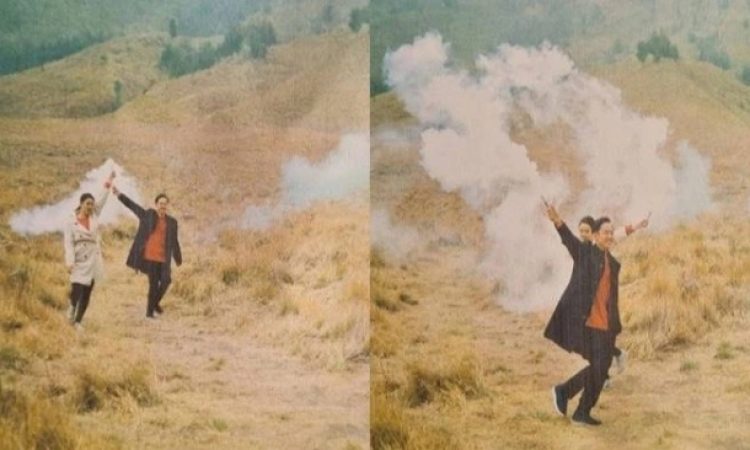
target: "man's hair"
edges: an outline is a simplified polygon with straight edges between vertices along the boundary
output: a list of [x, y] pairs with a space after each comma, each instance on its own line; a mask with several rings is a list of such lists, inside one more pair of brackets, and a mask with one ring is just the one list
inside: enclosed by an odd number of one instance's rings
[[157, 203], [161, 198], [165, 198], [168, 202], [169, 200], [169, 199], [167, 195], [163, 193], [159, 193], [155, 198], [154, 203]]
[[611, 223], [611, 222], [610, 218], [606, 216], [602, 216], [595, 221], [593, 226], [592, 229], [593, 232], [598, 232], [605, 223]]
[[585, 223], [586, 224], [593, 230], [595, 225], [595, 220], [592, 216], [588, 215], [580, 219], [579, 224], [580, 225]]
[[88, 193], [84, 193], [80, 196], [79, 203], [80, 204], [84, 203], [87, 199], [91, 199], [92, 201], [94, 200], [94, 196], [90, 193], [86, 192]]

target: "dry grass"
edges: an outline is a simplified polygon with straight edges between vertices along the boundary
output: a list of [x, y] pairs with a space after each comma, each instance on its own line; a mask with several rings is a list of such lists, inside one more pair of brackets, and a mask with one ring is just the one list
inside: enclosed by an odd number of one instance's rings
[[[341, 382], [346, 374], [362, 382], [369, 344], [367, 246], [368, 209], [364, 197], [349, 203], [323, 205], [291, 216], [264, 233], [222, 231], [236, 226], [246, 205], [277, 200], [282, 164], [295, 154], [316, 161], [336, 145], [342, 131], [367, 128], [367, 35], [342, 32], [276, 46], [265, 62], [232, 57], [212, 69], [170, 81], [153, 78], [159, 47], [145, 37], [119, 39], [39, 69], [0, 79], [0, 92], [23, 96], [2, 105], [17, 118], [0, 119], [0, 222], [4, 225], [15, 210], [56, 201], [75, 189], [85, 172], [111, 156], [138, 180], [142, 196], [149, 200], [155, 192], [166, 191], [172, 199], [173, 214], [178, 218], [185, 265], [173, 271], [173, 284], [165, 299], [166, 320], [148, 324], [142, 323], [141, 299], [145, 292], [145, 278], [121, 267], [135, 228], [133, 220], [103, 232], [105, 263], [114, 276], [96, 290], [81, 335], [74, 332], [65, 319], [68, 282], [62, 263], [60, 236], [22, 238], [0, 224], [0, 296], [8, 300], [0, 303], [0, 372], [4, 385], [29, 399], [53, 397], [57, 409], [76, 438], [75, 449], [142, 446], [141, 434], [157, 431], [161, 446], [198, 445], [254, 446], [260, 439], [278, 443], [278, 435], [238, 436], [234, 424], [256, 413], [231, 409], [204, 417], [202, 408], [228, 404], [221, 392], [248, 386], [230, 368], [242, 363], [241, 370], [259, 369], [279, 385], [287, 382], [281, 368], [265, 366], [263, 358], [288, 361], [292, 371], [321, 386], [320, 411], [292, 415], [281, 427], [291, 427], [315, 414], [314, 428], [329, 436], [328, 423], [346, 423], [347, 437], [363, 438], [358, 408], [355, 417], [345, 417], [336, 400], [361, 395]], [[98, 114], [110, 97], [114, 76], [123, 77], [128, 103], [115, 114], [85, 120], [45, 119], [36, 117]], [[194, 345], [220, 353], [238, 342], [248, 342], [247, 361], [238, 362], [223, 354], [209, 361], [191, 352]], [[177, 353], [200, 369], [185, 375], [153, 350]], [[19, 417], [15, 429], [35, 428], [35, 417]], [[186, 401], [192, 408], [173, 408], [173, 400]], [[328, 374], [319, 367], [355, 372]], [[313, 364], [305, 364], [288, 355], [294, 352]], [[1, 442], [21, 442], [18, 434]], [[118, 69], [104, 74], [99, 66]]]
[[28, 396], [22, 392], [0, 386], [0, 440], [4, 448], [67, 449], [78, 449], [78, 441], [75, 427], [63, 408], [58, 404], [45, 398]]
[[724, 323], [725, 318], [744, 314], [747, 308], [745, 288], [750, 281], [750, 228], [742, 221], [721, 217], [706, 217], [689, 226], [683, 226], [666, 235], [650, 236], [626, 241], [619, 250], [623, 264], [621, 296], [621, 311], [627, 332], [623, 334], [623, 340], [634, 356], [644, 358], [653, 357], [661, 351], [696, 343], [708, 332]]
[[[263, 315], [271, 315], [270, 322], [259, 329], [253, 326], [259, 336], [288, 347], [296, 354], [312, 362], [332, 369], [346, 367], [347, 360], [364, 358], [369, 348], [368, 305], [369, 284], [367, 266], [369, 255], [367, 243], [360, 238], [367, 234], [367, 205], [359, 199], [350, 204], [322, 204], [303, 212], [291, 213], [268, 230], [260, 231], [227, 230], [220, 235], [218, 260], [223, 274], [236, 272], [237, 276], [226, 289], [242, 292], [242, 298]], [[237, 322], [240, 328], [249, 326], [248, 322]]]
[[132, 409], [134, 405], [140, 407], [152, 406], [157, 403], [158, 399], [152, 387], [151, 375], [146, 363], [141, 362], [130, 367], [123, 367], [119, 365], [104, 367], [98, 367], [84, 366], [77, 369], [75, 374], [76, 380], [70, 401], [77, 412], [86, 413], [99, 410], [109, 406], [121, 409]]
[[[739, 345], [745, 335], [750, 277], [750, 228], [746, 223], [747, 194], [746, 131], [750, 116], [744, 106], [750, 91], [727, 74], [694, 63], [640, 65], [629, 63], [597, 68], [597, 74], [622, 87], [625, 102], [644, 113], [668, 117], [673, 128], [667, 147], [685, 138], [713, 158], [712, 184], [719, 211], [661, 233], [644, 232], [630, 238], [614, 251], [622, 263], [620, 305], [625, 327], [617, 345], [629, 351], [629, 366], [621, 377], [614, 376], [612, 390], [603, 393], [596, 412], [607, 424], [599, 433], [577, 432], [567, 421], [555, 417], [549, 406], [549, 387], [581, 368], [581, 360], [554, 347], [540, 335], [551, 311], [520, 315], [495, 306], [496, 294], [483, 276], [471, 271], [472, 255], [483, 250], [484, 225], [460, 198], [442, 192], [419, 165], [418, 139], [402, 131], [397, 139], [373, 140], [371, 182], [373, 208], [387, 209], [395, 223], [416, 227], [425, 245], [405, 260], [388, 260], [388, 255], [374, 250], [371, 262], [372, 384], [372, 443], [375, 448], [418, 448], [412, 436], [422, 430], [444, 430], [457, 441], [450, 448], [616, 448], [626, 442], [635, 448], [708, 448], [740, 446], [746, 430], [735, 419], [749, 405], [743, 396], [746, 353]], [[554, 167], [575, 178], [577, 162], [566, 131], [555, 126], [536, 130], [519, 121], [512, 126], [514, 138], [528, 146], [530, 155], [543, 169]], [[399, 133], [412, 121], [390, 93], [373, 98], [372, 119], [379, 129]], [[462, 358], [473, 359], [481, 359], [481, 368], [467, 363], [463, 372], [488, 394], [474, 396], [456, 386]], [[441, 237], [450, 237], [451, 245], [442, 245]], [[573, 192], [581, 190], [574, 179]]]
[[118, 79], [123, 85], [123, 100], [128, 101], [142, 94], [154, 84], [168, 77], [158, 69], [159, 58], [166, 39], [165, 35], [158, 34], [121, 38], [93, 46], [66, 58], [16, 74], [0, 77], [0, 115], [18, 117], [90, 117], [112, 112], [115, 108], [114, 82]]

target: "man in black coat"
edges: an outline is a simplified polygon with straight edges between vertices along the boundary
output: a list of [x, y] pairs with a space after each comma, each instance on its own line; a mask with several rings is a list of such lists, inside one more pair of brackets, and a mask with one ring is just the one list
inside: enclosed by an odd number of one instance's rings
[[139, 222], [138, 229], [127, 259], [127, 266], [146, 274], [149, 280], [149, 287], [146, 317], [152, 319], [163, 312], [160, 303], [171, 282], [171, 261], [173, 258], [178, 267], [182, 262], [182, 258], [178, 235], [178, 225], [177, 220], [167, 214], [169, 199], [165, 194], [159, 194], [155, 199], [155, 208], [145, 209], [112, 186], [113, 192], [122, 203], [137, 215]]
[[618, 300], [618, 281], [620, 264], [608, 251], [613, 242], [613, 228], [610, 219], [604, 216], [596, 221], [593, 228], [594, 242], [581, 242], [560, 218], [554, 207], [548, 206], [547, 212], [574, 262], [571, 278], [544, 332], [544, 336], [566, 350], [580, 354], [589, 362], [588, 366], [563, 383], [554, 387], [553, 394], [555, 409], [562, 415], [567, 414], [567, 402], [582, 390], [583, 394], [572, 419], [576, 423], [598, 426], [601, 422], [590, 415], [591, 410], [597, 402], [612, 361], [615, 338], [622, 328], [619, 315]]

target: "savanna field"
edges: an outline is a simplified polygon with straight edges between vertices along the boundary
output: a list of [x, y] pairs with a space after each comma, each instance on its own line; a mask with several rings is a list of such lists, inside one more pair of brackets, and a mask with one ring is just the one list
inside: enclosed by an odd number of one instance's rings
[[[333, 23], [310, 30], [278, 19], [279, 41], [262, 59], [238, 53], [205, 70], [174, 78], [159, 69], [159, 56], [169, 37], [164, 33], [133, 34], [105, 41], [66, 58], [0, 78], [3, 109], [0, 121], [0, 210], [2, 251], [0, 367], [0, 439], [3, 448], [282, 448], [364, 448], [367, 444], [369, 247], [367, 243], [369, 209], [366, 190], [286, 211], [264, 229], [244, 226], [246, 207], [279, 202], [283, 198], [282, 167], [293, 156], [317, 164], [336, 146], [344, 133], [367, 130], [367, 34], [351, 32], [343, 21], [349, 10], [344, 6], [331, 12]], [[143, 320], [147, 280], [124, 266], [137, 223], [132, 217], [104, 227], [102, 238], [107, 279], [95, 288], [80, 334], [67, 323], [69, 281], [63, 265], [62, 237], [58, 232], [26, 237], [11, 230], [8, 219], [19, 210], [54, 203], [76, 190], [85, 173], [112, 158], [136, 180], [145, 207], [162, 190], [171, 196], [171, 212], [178, 220], [185, 264], [173, 270], [173, 283], [164, 300], [165, 315], [155, 324]], [[123, 83], [122, 104], [111, 112], [113, 80]], [[275, 10], [266, 8], [264, 20], [275, 20]]]
[[[418, 127], [393, 93], [373, 97], [372, 208], [388, 211], [394, 228], [411, 237], [401, 246], [408, 251], [396, 252], [385, 239], [375, 240], [371, 268], [372, 371], [371, 394], [371, 443], [375, 449], [425, 449], [443, 445], [455, 448], [743, 448], [747, 434], [748, 379], [747, 314], [750, 273], [750, 233], [746, 187], [748, 165], [741, 163], [746, 147], [745, 136], [750, 115], [740, 107], [750, 94], [750, 89], [708, 64], [687, 61], [647, 64], [631, 61], [593, 67], [590, 72], [622, 89], [623, 102], [640, 113], [669, 118], [671, 130], [666, 148], [685, 138], [712, 157], [710, 182], [717, 208], [662, 231], [639, 232], [618, 245], [614, 252], [623, 267], [620, 277], [620, 307], [625, 329], [616, 342], [629, 354], [624, 373], [611, 368], [612, 386], [603, 392], [596, 410], [605, 424], [596, 430], [575, 427], [555, 414], [548, 394], [552, 386], [586, 365], [582, 359], [564, 352], [541, 336], [557, 298], [550, 298], [547, 309], [522, 314], [502, 306], [502, 286], [488, 278], [480, 266], [487, 242], [482, 218], [456, 193], [446, 193], [420, 164]], [[511, 132], [541, 167], [560, 167], [572, 177], [581, 172], [564, 128], [556, 125], [541, 129], [520, 124]], [[562, 205], [562, 213], [570, 225], [576, 220]], [[574, 192], [584, 187], [573, 182]]]

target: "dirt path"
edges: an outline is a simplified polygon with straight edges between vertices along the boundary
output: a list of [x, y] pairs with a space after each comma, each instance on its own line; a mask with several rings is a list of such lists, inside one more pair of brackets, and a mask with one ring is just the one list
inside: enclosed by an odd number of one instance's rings
[[[165, 314], [154, 322], [145, 320], [146, 278], [108, 260], [108, 280], [96, 289], [77, 347], [69, 355], [75, 360], [94, 354], [103, 356], [102, 365], [124, 354], [143, 360], [152, 368], [155, 390], [159, 400], [155, 406], [135, 408], [128, 414], [107, 411], [80, 415], [77, 419], [86, 426], [121, 439], [126, 448], [284, 448], [327, 449], [364, 448], [368, 447], [369, 369], [368, 364], [355, 364], [348, 371], [334, 373], [310, 366], [286, 353], [282, 347], [272, 347], [259, 342], [248, 332], [240, 332], [226, 323], [246, 312], [228, 307], [208, 316], [185, 304], [173, 293], [168, 293], [164, 301]], [[257, 318], [249, 318], [250, 327]]]
[[[750, 318], [739, 315], [705, 337], [696, 345], [661, 353], [657, 360], [631, 360], [622, 374], [613, 376], [612, 387], [603, 392], [593, 414], [603, 420], [604, 425], [598, 428], [573, 426], [568, 419], [557, 416], [552, 408], [550, 388], [586, 365], [580, 357], [564, 352], [542, 337], [542, 330], [551, 311], [527, 314], [509, 312], [491, 302], [491, 285], [468, 273], [473, 266], [469, 251], [452, 248], [435, 248], [420, 257], [399, 284], [420, 302], [396, 313], [403, 328], [405, 341], [419, 343], [383, 365], [391, 373], [397, 373], [416, 359], [440, 361], [449, 342], [463, 341], [462, 349], [478, 356], [488, 393], [478, 398], [456, 401], [454, 397], [407, 410], [418, 422], [449, 431], [465, 449], [528, 448], [540, 449], [659, 448], [689, 449], [696, 448], [750, 448], [750, 339]], [[571, 413], [579, 401], [576, 397], [569, 405]]]

